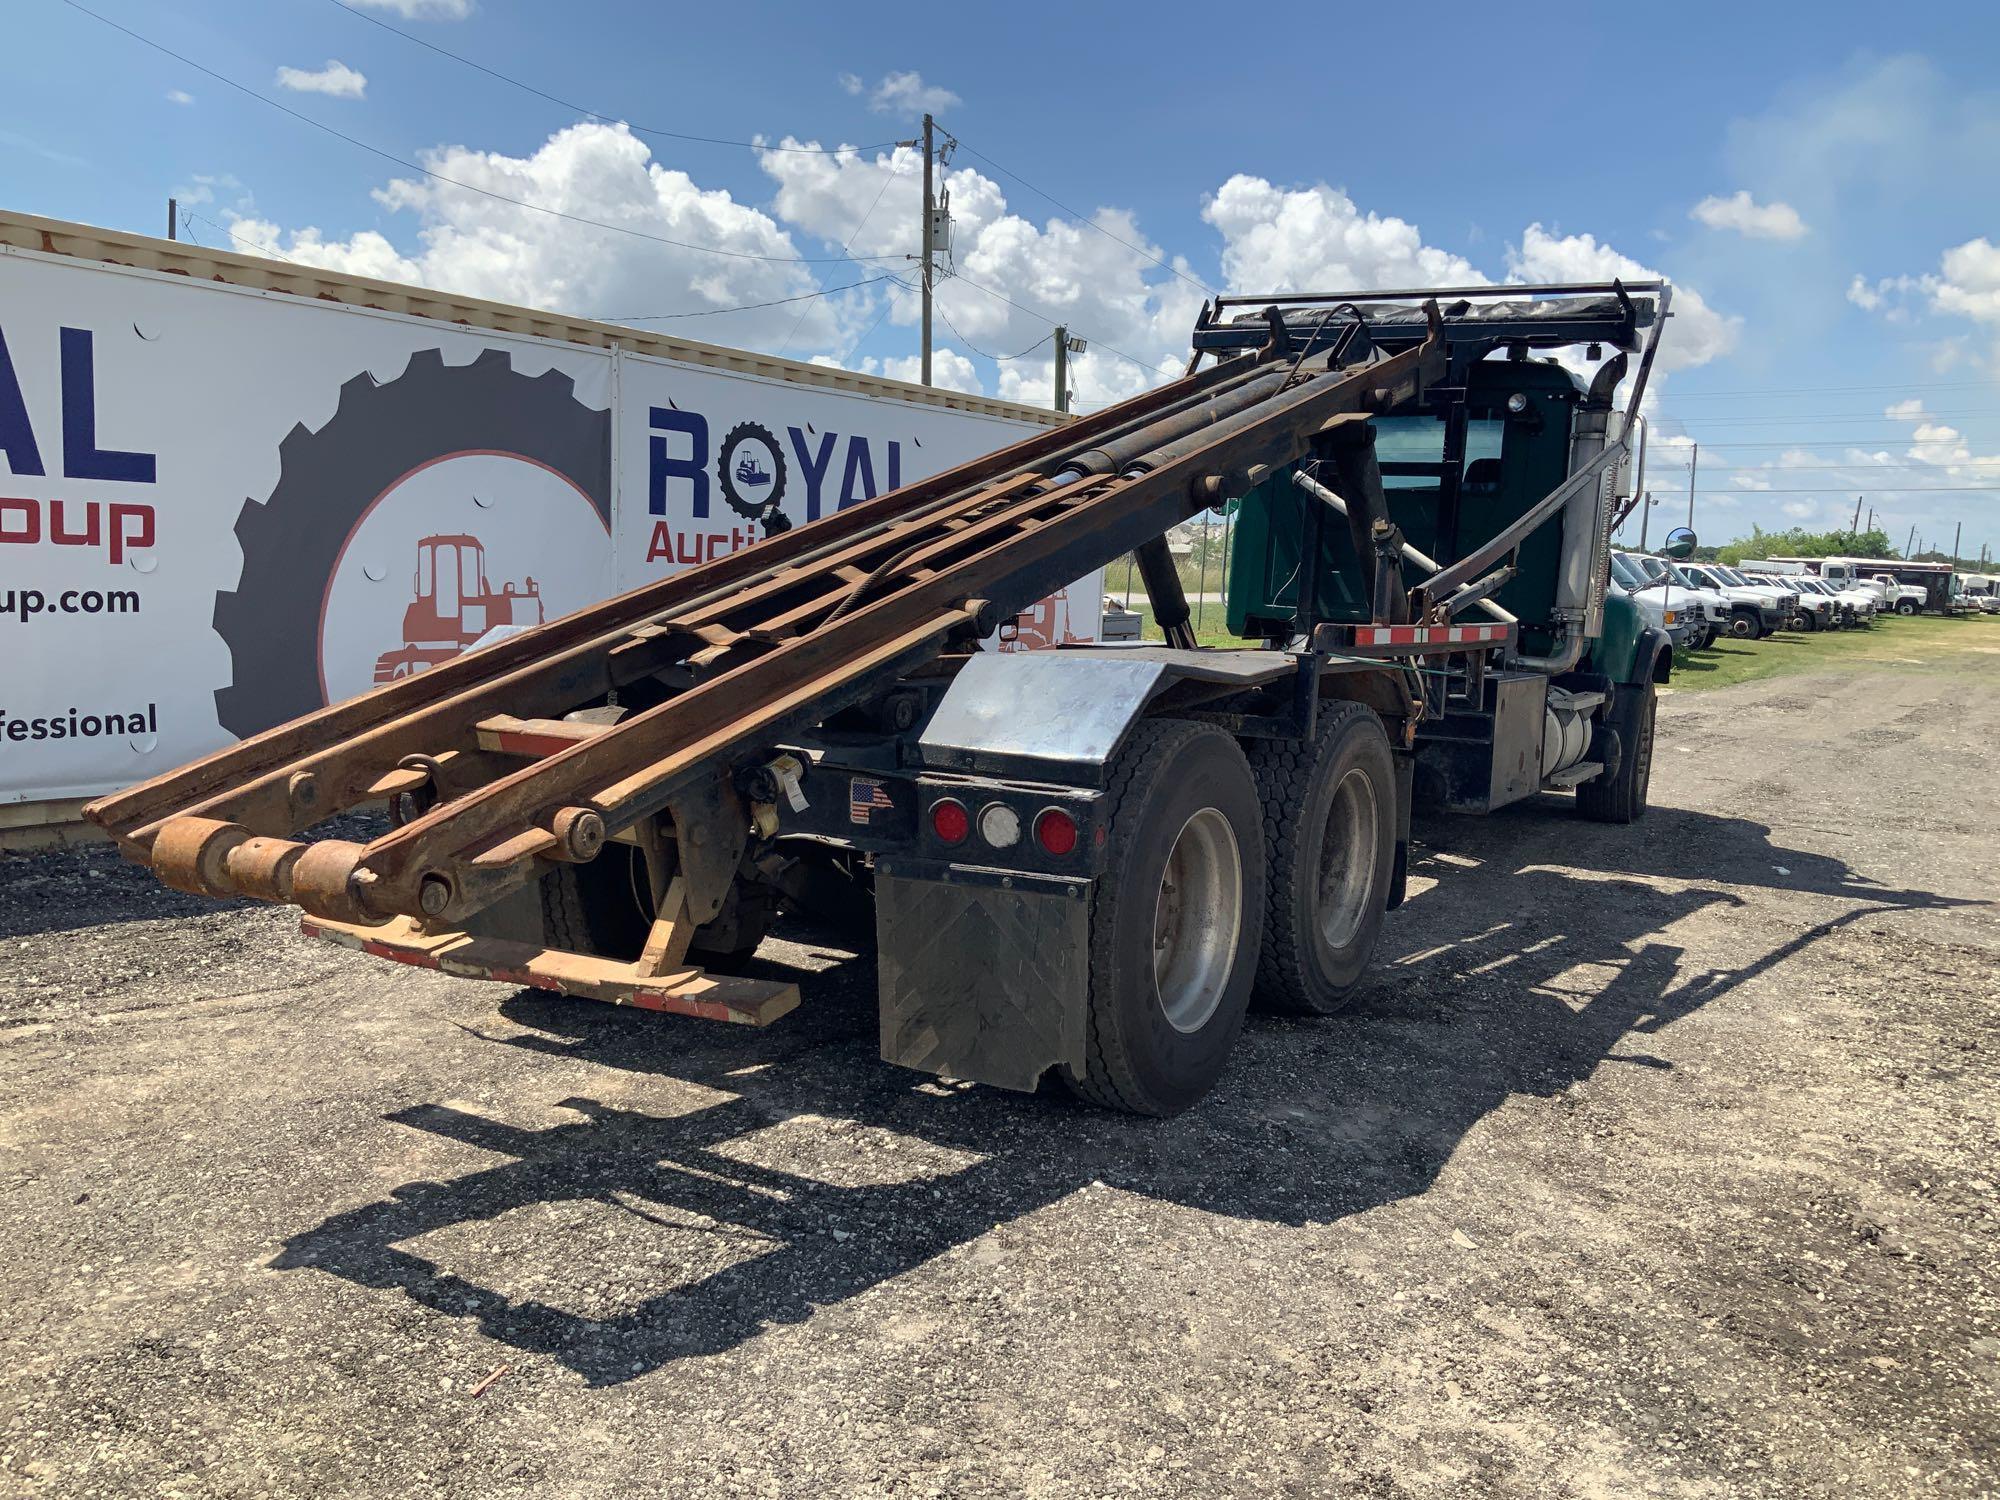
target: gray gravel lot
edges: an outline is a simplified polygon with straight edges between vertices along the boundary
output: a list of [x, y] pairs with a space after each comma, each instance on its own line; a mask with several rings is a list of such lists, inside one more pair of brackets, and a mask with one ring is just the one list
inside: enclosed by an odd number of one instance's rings
[[215, 907], [170, 893], [102, 850], [0, 860], [1, 1491], [34, 1495], [804, 1495], [1880, 1496], [2000, 1494], [2000, 910], [1994, 907], [2000, 652], [1960, 674], [1799, 676], [1665, 701], [1653, 810], [1636, 834], [1577, 822], [1559, 799], [1480, 821], [1423, 823], [1416, 885], [1357, 1007], [1331, 1022], [1253, 1021], [1217, 1094], [1176, 1122], [1146, 1122], [904, 1074], [875, 1060], [871, 962], [830, 933], [792, 930], [762, 958], [811, 971], [802, 1010], [761, 1034], [406, 971], [301, 938], [283, 910]]

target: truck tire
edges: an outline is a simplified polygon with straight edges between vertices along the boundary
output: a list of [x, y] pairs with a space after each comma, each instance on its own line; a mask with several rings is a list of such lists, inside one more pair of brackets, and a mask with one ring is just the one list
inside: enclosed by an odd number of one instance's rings
[[1378, 715], [1358, 703], [1324, 704], [1317, 733], [1311, 742], [1253, 740], [1248, 753], [1262, 803], [1266, 851], [1264, 932], [1253, 997], [1264, 1008], [1286, 1014], [1324, 1016], [1342, 1009], [1369, 964], [1382, 927], [1394, 865], [1397, 821], [1395, 772], [1389, 742]]
[[1761, 621], [1755, 611], [1750, 609], [1739, 609], [1732, 611], [1729, 622], [1729, 633], [1733, 638], [1754, 640], [1761, 638], [1763, 631]]
[[1918, 613], [1918, 606], [1914, 600], [1902, 599], [1896, 603], [1896, 611], [1899, 615], [1910, 616]]
[[1820, 628], [1817, 616], [1810, 609], [1803, 609], [1798, 612], [1795, 621], [1796, 628], [1806, 633], [1812, 633]]
[[1609, 726], [1618, 734], [1621, 752], [1615, 772], [1577, 786], [1576, 797], [1579, 813], [1592, 821], [1627, 824], [1637, 821], [1646, 811], [1654, 744], [1657, 693], [1652, 682], [1617, 685]]
[[1107, 773], [1107, 862], [1091, 907], [1085, 1067], [1062, 1072], [1073, 1093], [1098, 1106], [1155, 1117], [1177, 1114], [1200, 1099], [1218, 1079], [1240, 1029], [1259, 958], [1265, 861], [1257, 787], [1241, 748], [1218, 727], [1162, 718], [1137, 724]]

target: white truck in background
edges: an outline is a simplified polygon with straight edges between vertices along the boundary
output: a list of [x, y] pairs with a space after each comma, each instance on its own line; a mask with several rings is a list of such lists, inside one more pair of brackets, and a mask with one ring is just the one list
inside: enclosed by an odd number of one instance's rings
[[1683, 573], [1702, 587], [1716, 591], [1729, 604], [1728, 634], [1739, 639], [1758, 639], [1788, 626], [1795, 611], [1795, 596], [1788, 591], [1770, 585], [1755, 585], [1720, 564], [1685, 562], [1680, 565]]
[[[1729, 630], [1730, 606], [1720, 593], [1696, 584], [1670, 560], [1642, 553], [1613, 552], [1613, 572], [1639, 600], [1656, 599], [1664, 606], [1675, 608], [1686, 625], [1687, 649], [1704, 649]], [[1621, 565], [1633, 571], [1629, 577], [1621, 571]]]
[[[1775, 572], [1807, 574], [1820, 577], [1840, 587], [1859, 586], [1877, 595], [1880, 602], [1878, 611], [1912, 615], [1928, 608], [1947, 608], [1950, 570], [1944, 565], [1912, 564], [1890, 559], [1835, 556], [1822, 558], [1772, 558], [1757, 565]], [[1931, 573], [1941, 571], [1945, 584], [1941, 591], [1928, 585]], [[1898, 576], [1906, 571], [1920, 572], [1927, 581], [1923, 585]]]

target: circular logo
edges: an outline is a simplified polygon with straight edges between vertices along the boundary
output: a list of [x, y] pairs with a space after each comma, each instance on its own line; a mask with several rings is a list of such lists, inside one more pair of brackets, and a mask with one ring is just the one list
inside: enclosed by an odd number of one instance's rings
[[[775, 509], [785, 490], [787, 470], [780, 443], [768, 429], [755, 422], [743, 422], [730, 429], [720, 449], [717, 462], [717, 475], [722, 495], [733, 511], [747, 519], [765, 522], [768, 528], [771, 518], [782, 514]], [[785, 529], [783, 522], [773, 529]]]

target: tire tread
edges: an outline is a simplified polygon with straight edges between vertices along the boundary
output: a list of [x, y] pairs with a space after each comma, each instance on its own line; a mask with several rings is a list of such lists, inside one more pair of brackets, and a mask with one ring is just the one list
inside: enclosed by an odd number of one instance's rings
[[1253, 993], [1263, 1009], [1286, 1015], [1311, 1016], [1326, 1014], [1326, 1008], [1313, 1002], [1312, 988], [1299, 957], [1301, 949], [1291, 901], [1282, 898], [1305, 826], [1296, 813], [1308, 794], [1320, 757], [1321, 747], [1346, 721], [1372, 712], [1363, 705], [1348, 701], [1322, 703], [1316, 737], [1311, 741], [1260, 739], [1246, 744], [1246, 753], [1258, 785], [1266, 843], [1266, 906], [1265, 931]]
[[[1155, 783], [1157, 770], [1191, 740], [1221, 732], [1195, 721], [1161, 718], [1145, 720], [1134, 727], [1112, 764], [1107, 779], [1102, 826], [1108, 827], [1112, 841], [1133, 836], [1133, 821], [1126, 816], [1129, 807], [1136, 806]], [[1079, 1098], [1103, 1108], [1137, 1114], [1157, 1113], [1121, 1051], [1108, 1044], [1096, 1005], [1086, 1007], [1086, 1052], [1084, 1072], [1063, 1069], [1066, 1084]], [[1091, 905], [1089, 968], [1095, 974], [1114, 965], [1116, 888], [1113, 875], [1104, 876]]]

